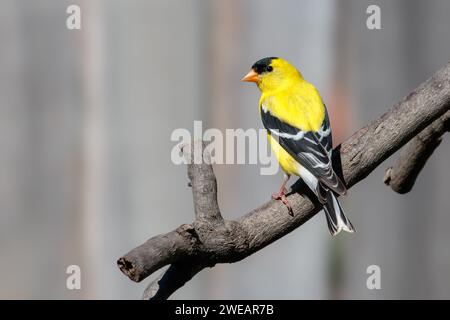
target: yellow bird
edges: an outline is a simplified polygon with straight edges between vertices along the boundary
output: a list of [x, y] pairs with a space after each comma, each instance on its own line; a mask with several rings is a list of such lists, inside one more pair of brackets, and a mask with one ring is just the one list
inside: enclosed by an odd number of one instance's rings
[[273, 151], [285, 174], [283, 182], [278, 193], [271, 195], [273, 199], [282, 201], [292, 213], [292, 209], [285, 195], [285, 186], [291, 175], [299, 176], [317, 196], [319, 201], [324, 205], [329, 231], [332, 235], [336, 235], [342, 230], [353, 233], [355, 229], [345, 214], [335, 194], [342, 195], [346, 194], [346, 188], [334, 171], [332, 165], [332, 136], [330, 124], [326, 108], [316, 88], [305, 80], [300, 72], [288, 62], [283, 59], [275, 57], [268, 57], [258, 61], [252, 66], [251, 71], [241, 80], [247, 82], [255, 82], [262, 93], [259, 102], [259, 109], [263, 124], [268, 132], [268, 137]]

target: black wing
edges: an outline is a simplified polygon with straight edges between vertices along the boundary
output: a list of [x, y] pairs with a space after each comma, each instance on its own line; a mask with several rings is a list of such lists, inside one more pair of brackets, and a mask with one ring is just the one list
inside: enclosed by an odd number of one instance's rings
[[[324, 120], [320, 129], [318, 132], [309, 131], [305, 132], [282, 121], [271, 114], [269, 110], [265, 110], [261, 108], [262, 121], [265, 127], [273, 136], [278, 137], [279, 144], [306, 169], [318, 179], [321, 185], [330, 189], [341, 195], [346, 193], [346, 188], [334, 171], [333, 171], [331, 158], [332, 152], [332, 139], [330, 123], [326, 109]], [[320, 199], [321, 197], [321, 189], [319, 186], [317, 192]]]

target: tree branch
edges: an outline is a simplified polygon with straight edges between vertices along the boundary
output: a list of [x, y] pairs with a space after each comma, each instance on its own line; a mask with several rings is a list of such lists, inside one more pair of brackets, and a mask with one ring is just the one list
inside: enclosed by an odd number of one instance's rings
[[182, 286], [200, 271], [204, 268], [201, 264], [189, 263], [185, 263], [183, 264], [173, 264], [164, 272], [152, 282], [148, 286], [144, 292], [143, 296], [143, 300], [147, 300], [151, 299], [156, 300], [165, 300], [173, 293]]
[[[192, 186], [196, 218], [193, 224], [182, 226], [172, 232], [154, 237], [130, 252], [118, 260], [118, 267], [133, 281], [140, 281], [165, 265], [171, 264], [170, 268], [147, 288], [144, 297], [148, 299], [165, 299], [203, 268], [213, 266], [217, 263], [232, 263], [243, 259], [287, 234], [307, 221], [322, 209], [312, 197], [305, 197], [306, 188], [288, 196], [295, 215], [291, 216], [285, 206], [278, 201], [270, 201], [235, 221], [225, 220], [221, 217], [217, 201], [217, 188], [212, 166], [206, 161], [200, 164], [197, 160], [187, 166]], [[440, 70], [379, 119], [359, 130], [333, 151], [333, 166], [349, 188], [365, 178], [382, 162], [424, 129], [450, 109], [450, 63]], [[190, 158], [196, 160], [195, 154], [199, 144], [194, 143], [191, 147]], [[210, 155], [201, 153], [201, 159], [206, 160]], [[200, 144], [203, 151], [205, 145]]]
[[384, 178], [385, 184], [391, 187], [396, 192], [403, 194], [408, 193], [412, 188], [419, 174], [425, 165], [427, 161], [440, 144], [442, 141], [442, 137], [445, 133], [450, 131], [450, 111], [447, 111], [444, 115], [436, 120], [408, 143], [405, 150], [401, 154], [395, 164], [391, 167], [387, 169]]

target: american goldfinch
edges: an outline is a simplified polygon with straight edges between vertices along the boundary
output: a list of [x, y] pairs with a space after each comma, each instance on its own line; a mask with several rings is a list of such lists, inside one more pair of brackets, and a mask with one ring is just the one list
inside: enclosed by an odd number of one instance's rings
[[268, 57], [258, 61], [252, 66], [251, 71], [241, 80], [247, 82], [255, 82], [262, 93], [259, 102], [259, 109], [263, 124], [267, 131], [271, 147], [285, 174], [282, 184], [278, 193], [271, 195], [273, 199], [282, 201], [292, 214], [292, 209], [285, 195], [285, 186], [291, 175], [299, 176], [314, 193], [323, 205], [331, 235], [336, 235], [342, 230], [353, 233], [355, 229], [345, 214], [336, 196], [346, 194], [346, 187], [333, 170], [331, 158], [332, 154], [332, 136], [330, 124], [326, 108], [316, 88], [305, 80], [300, 72], [288, 62], [280, 58], [274, 57]]

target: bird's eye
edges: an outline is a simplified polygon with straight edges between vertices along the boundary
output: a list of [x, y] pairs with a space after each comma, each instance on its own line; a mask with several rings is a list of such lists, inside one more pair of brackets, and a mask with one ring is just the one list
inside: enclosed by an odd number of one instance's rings
[[273, 71], [273, 67], [272, 66], [268, 66], [266, 70], [269, 72]]

